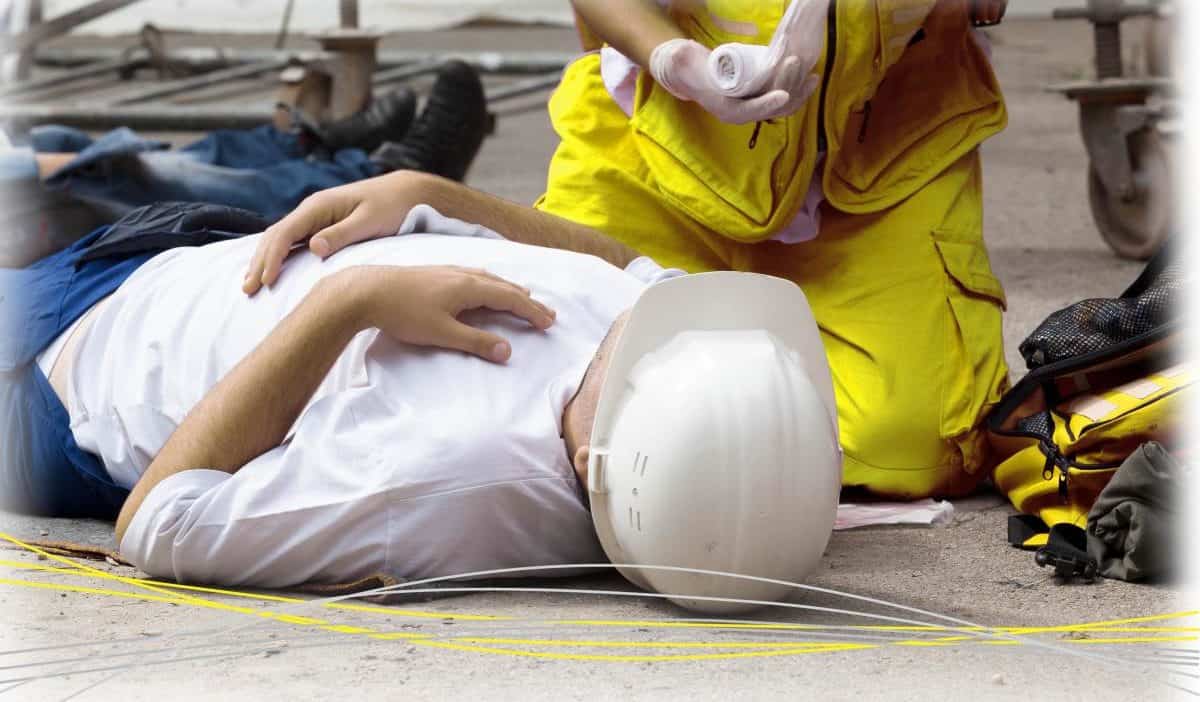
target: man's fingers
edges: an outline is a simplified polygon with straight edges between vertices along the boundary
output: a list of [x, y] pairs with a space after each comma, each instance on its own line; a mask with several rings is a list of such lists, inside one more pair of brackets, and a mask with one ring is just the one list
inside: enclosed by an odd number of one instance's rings
[[511, 357], [511, 346], [506, 340], [499, 336], [470, 326], [456, 320], [452, 320], [443, 332], [443, 338], [439, 340], [439, 345], [472, 354], [496, 363], [504, 363]]
[[530, 289], [508, 280], [486, 270], [486, 269], [477, 268], [475, 269], [465, 269], [487, 279], [498, 282], [504, 283], [512, 286], [520, 290], [527, 295], [531, 294]]
[[[248, 278], [256, 278], [261, 285], [270, 286], [277, 280], [284, 261], [294, 245], [306, 239], [314, 233], [333, 223], [337, 216], [332, 203], [319, 193], [308, 198], [295, 210], [273, 225], [265, 232], [254, 257], [251, 269], [248, 274]], [[247, 286], [251, 285], [252, 280], [247, 280]]]
[[[554, 323], [555, 312], [547, 306], [531, 298], [526, 290], [508, 281], [481, 271], [477, 273], [476, 284], [467, 286], [467, 292], [459, 311], [482, 308], [509, 313], [525, 320], [538, 329], [546, 329]], [[505, 363], [511, 356], [511, 345], [500, 336], [474, 328], [453, 318], [446, 330], [443, 345], [461, 350], [497, 363]]]
[[266, 256], [272, 242], [278, 235], [274, 224], [261, 234], [254, 253], [248, 265], [243, 284], [243, 291], [250, 296], [261, 290], [263, 272]]
[[[260, 243], [251, 259], [246, 272], [243, 283], [243, 292], [248, 295], [254, 295], [261, 287], [262, 264], [261, 263], [261, 251], [263, 244], [260, 239]], [[265, 238], [265, 233], [260, 237]]]
[[471, 309], [483, 308], [510, 313], [525, 320], [538, 329], [546, 329], [553, 325], [555, 318], [555, 312], [545, 305], [534, 300], [520, 288], [506, 281], [495, 282], [489, 281], [480, 281], [479, 285], [470, 286], [465, 296], [458, 306], [457, 313]]
[[269, 241], [264, 253], [261, 268], [261, 281], [262, 285], [269, 287], [276, 282], [280, 274], [284, 262], [291, 250], [293, 241], [282, 236], [278, 236]]
[[350, 245], [375, 236], [377, 232], [372, 230], [366, 216], [360, 209], [356, 208], [346, 217], [325, 227], [313, 235], [309, 243], [309, 249], [315, 254], [323, 259]]

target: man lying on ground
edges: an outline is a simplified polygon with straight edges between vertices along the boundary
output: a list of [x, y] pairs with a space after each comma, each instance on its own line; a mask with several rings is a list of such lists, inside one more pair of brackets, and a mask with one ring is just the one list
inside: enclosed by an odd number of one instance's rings
[[431, 173], [461, 181], [481, 147], [490, 120], [479, 74], [466, 63], [450, 61], [440, 69], [429, 99], [419, 118], [416, 114], [416, 95], [406, 87], [378, 96], [362, 113], [322, 126], [298, 114], [292, 132], [281, 132], [267, 125], [251, 130], [220, 130], [178, 150], [167, 150], [167, 144], [143, 139], [127, 129], [118, 129], [95, 140], [79, 130], [56, 126], [37, 127], [31, 130], [26, 147], [0, 147], [0, 194], [8, 216], [0, 237], [0, 266], [21, 267], [64, 247], [81, 233], [112, 222], [136, 207], [163, 201], [201, 202], [232, 206], [262, 213], [273, 221], [294, 209], [306, 196], [318, 191], [401, 169]]
[[[158, 254], [136, 253], [139, 233], [97, 233], [24, 271], [2, 271], [4, 340], [23, 339], [0, 349], [0, 427], [7, 439], [0, 457], [0, 495], [8, 509], [62, 515], [118, 516], [116, 534], [122, 555], [150, 574], [187, 581], [270, 587], [355, 579], [384, 571], [403, 578], [437, 577], [490, 568], [595, 563], [604, 559], [584, 497], [592, 427], [613, 346], [622, 334], [624, 315], [650, 283], [677, 275], [639, 257], [621, 269], [596, 257], [516, 243], [420, 206], [411, 209], [397, 236], [351, 245], [325, 262], [307, 251], [295, 257], [270, 290], [249, 298], [240, 291], [244, 272], [267, 237], [246, 237]], [[743, 482], [761, 465], [772, 479], [744, 484], [794, 496], [808, 492], [800, 469], [775, 474], [780, 458], [795, 462], [808, 425], [823, 433], [825, 538], [831, 528], [839, 481], [832, 388], [811, 317], [810, 354], [820, 372], [807, 374], [823, 390], [818, 419], [793, 412], [796, 377], [775, 383], [781, 368], [800, 374], [795, 354], [752, 340], [755, 363], [738, 364], [738, 354], [720, 354], [722, 365], [737, 369], [736, 402], [704, 403], [702, 394], [676, 398], [685, 405], [771, 407], [763, 422], [720, 441], [744, 459], [765, 451], [777, 459], [740, 465], [727, 474]], [[227, 208], [184, 208], [190, 231], [219, 226], [234, 234], [255, 222]], [[761, 546], [814, 560], [825, 543], [795, 549], [786, 539], [762, 539]], [[768, 520], [775, 528], [805, 516], [793, 503]], [[768, 565], [800, 557], [770, 555]], [[158, 246], [158, 229], [141, 235]], [[132, 224], [153, 218], [137, 212]]]

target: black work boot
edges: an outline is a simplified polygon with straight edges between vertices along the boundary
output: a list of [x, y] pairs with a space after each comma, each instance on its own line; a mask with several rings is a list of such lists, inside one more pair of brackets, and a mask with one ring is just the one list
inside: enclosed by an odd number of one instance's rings
[[493, 126], [493, 117], [488, 112], [482, 83], [477, 71], [462, 61], [449, 61], [440, 68], [428, 102], [407, 135], [401, 141], [385, 143], [371, 154], [371, 160], [385, 170], [415, 170], [434, 174], [460, 182], [478, 153], [484, 138]]
[[334, 152], [346, 148], [358, 148], [370, 153], [384, 143], [403, 139], [412, 125], [416, 111], [417, 97], [409, 87], [404, 86], [376, 97], [362, 110], [350, 116], [337, 121], [321, 125], [317, 124], [298, 111], [293, 111], [292, 118], [303, 138], [311, 142], [312, 146]]

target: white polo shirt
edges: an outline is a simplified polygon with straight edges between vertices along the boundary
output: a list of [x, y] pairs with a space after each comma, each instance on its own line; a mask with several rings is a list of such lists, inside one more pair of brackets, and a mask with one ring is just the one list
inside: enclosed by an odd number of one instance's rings
[[[184, 581], [278, 588], [309, 582], [344, 582], [381, 572], [408, 579], [443, 576], [490, 568], [595, 562], [603, 558], [561, 437], [561, 415], [615, 317], [631, 306], [648, 282], [669, 274], [643, 258], [625, 272], [594, 257], [486, 238], [417, 234], [354, 245], [323, 263], [307, 252], [294, 256], [276, 286], [248, 299], [239, 288], [258, 237], [161, 254], [137, 271], [97, 314], [68, 381], [68, 402], [73, 434], [82, 448], [99, 456], [115, 481], [132, 487], [188, 412], [303, 299], [319, 278], [359, 264], [407, 266], [449, 264], [483, 268], [525, 287], [558, 312], [555, 325], [543, 333], [504, 313], [477, 312], [467, 321], [505, 336], [512, 344], [511, 361], [499, 366], [460, 352], [410, 348], [372, 330], [359, 334], [345, 350], [282, 444], [232, 474], [198, 467], [167, 478], [151, 491], [120, 543], [121, 554], [149, 574]], [[464, 227], [425, 208], [407, 228], [463, 233]], [[466, 227], [475, 236], [487, 231]]]

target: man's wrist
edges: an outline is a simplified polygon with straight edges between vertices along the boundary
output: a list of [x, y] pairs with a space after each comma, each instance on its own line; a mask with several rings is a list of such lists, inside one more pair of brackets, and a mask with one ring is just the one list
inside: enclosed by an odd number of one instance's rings
[[309, 296], [311, 304], [317, 305], [321, 317], [335, 321], [339, 326], [340, 336], [344, 336], [347, 340], [359, 332], [374, 326], [374, 307], [378, 298], [376, 292], [378, 288], [378, 273], [372, 266], [354, 266], [342, 270], [321, 280], [313, 289]]

